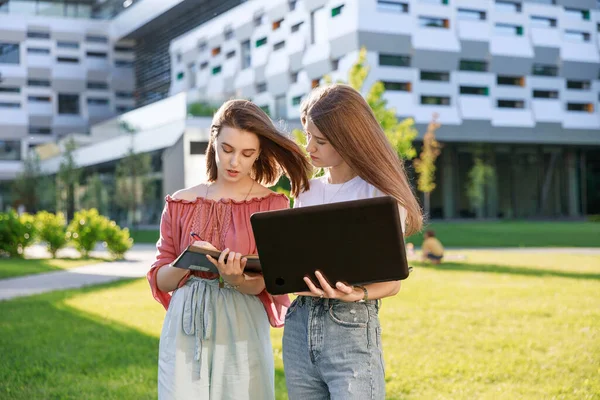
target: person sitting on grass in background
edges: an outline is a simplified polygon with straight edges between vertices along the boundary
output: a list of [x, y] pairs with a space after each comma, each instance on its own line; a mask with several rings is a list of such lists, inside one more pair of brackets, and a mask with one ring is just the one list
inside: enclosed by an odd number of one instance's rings
[[435, 237], [435, 232], [432, 230], [427, 230], [424, 235], [424, 240], [422, 246], [422, 260], [424, 261], [428, 260], [435, 264], [439, 264], [442, 260], [444, 256], [444, 248], [440, 241]]

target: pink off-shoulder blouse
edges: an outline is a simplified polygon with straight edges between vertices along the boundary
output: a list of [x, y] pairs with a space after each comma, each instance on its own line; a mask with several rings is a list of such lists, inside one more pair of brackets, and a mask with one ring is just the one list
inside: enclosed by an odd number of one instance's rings
[[[203, 241], [209, 242], [219, 249], [229, 248], [233, 251], [245, 254], [258, 254], [250, 222], [250, 217], [254, 212], [276, 210], [289, 208], [289, 201], [285, 195], [272, 193], [265, 197], [241, 201], [228, 199], [212, 200], [199, 197], [192, 201], [177, 199], [167, 196], [165, 206], [162, 214], [160, 228], [160, 237], [157, 243], [157, 250], [156, 259], [147, 275], [152, 291], [153, 297], [167, 309], [171, 298], [171, 294], [158, 289], [156, 276], [160, 268], [173, 262], [185, 248], [195, 240], [190, 236], [191, 232], [197, 233]], [[288, 295], [278, 296], [269, 295], [265, 290], [257, 296], [264, 306], [272, 326], [277, 327], [283, 326], [285, 315], [290, 302]], [[194, 271], [193, 274], [206, 279], [216, 279], [218, 275]], [[189, 272], [180, 282], [179, 287], [183, 286], [192, 272]]]

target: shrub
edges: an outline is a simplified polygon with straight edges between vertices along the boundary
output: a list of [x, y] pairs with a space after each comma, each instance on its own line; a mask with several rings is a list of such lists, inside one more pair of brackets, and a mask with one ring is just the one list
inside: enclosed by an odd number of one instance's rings
[[588, 217], [588, 221], [593, 222], [595, 222], [600, 223], [600, 214], [597, 214], [593, 215], [589, 215]]
[[55, 259], [57, 251], [64, 247], [67, 243], [66, 221], [62, 213], [53, 214], [46, 211], [39, 211], [35, 217], [36, 227], [39, 240], [46, 242], [47, 249]]
[[0, 213], [0, 254], [4, 254], [10, 257], [23, 257], [23, 252], [26, 247], [32, 243], [35, 237], [35, 229], [34, 218], [28, 214], [22, 214], [20, 217], [17, 212], [12, 209], [5, 213]]
[[97, 243], [104, 240], [106, 228], [108, 224], [108, 220], [99, 214], [97, 210], [92, 208], [87, 210], [81, 210], [75, 213], [73, 219], [68, 227], [67, 236], [73, 243], [76, 249], [80, 252], [83, 257], [88, 257], [90, 251], [94, 249]]
[[105, 237], [106, 245], [110, 253], [117, 259], [123, 259], [125, 252], [131, 248], [133, 244], [133, 240], [130, 236], [128, 228], [121, 229], [114, 221], [109, 221], [105, 229]]

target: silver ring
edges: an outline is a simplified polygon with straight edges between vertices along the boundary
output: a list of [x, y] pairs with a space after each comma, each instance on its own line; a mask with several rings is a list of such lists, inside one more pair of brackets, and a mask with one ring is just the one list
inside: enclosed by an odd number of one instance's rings
[[324, 292], [321, 292], [319, 297], [322, 298], [324, 297]]

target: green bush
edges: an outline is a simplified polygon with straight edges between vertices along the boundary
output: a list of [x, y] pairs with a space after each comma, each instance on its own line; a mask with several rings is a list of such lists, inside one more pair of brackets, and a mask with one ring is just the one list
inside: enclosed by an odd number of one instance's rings
[[88, 257], [90, 251], [94, 249], [97, 243], [105, 240], [105, 232], [108, 225], [108, 221], [105, 217], [100, 215], [96, 209], [92, 208], [87, 210], [81, 210], [75, 213], [73, 218], [68, 227], [67, 236], [73, 243], [76, 249], [80, 252], [83, 257]]
[[33, 215], [25, 214], [19, 216], [17, 212], [12, 209], [5, 213], [0, 213], [0, 254], [7, 255], [10, 257], [23, 257], [24, 249], [32, 243], [36, 235]]
[[39, 240], [46, 242], [47, 248], [53, 258], [56, 258], [57, 251], [64, 247], [68, 243], [66, 228], [66, 221], [62, 213], [53, 214], [46, 211], [39, 211], [35, 217], [36, 227]]
[[121, 229], [114, 221], [109, 221], [105, 229], [105, 237], [106, 245], [110, 253], [117, 259], [123, 259], [125, 252], [131, 248], [133, 244], [133, 240], [130, 236], [128, 228]]
[[595, 214], [597, 215], [589, 215], [588, 217], [588, 221], [593, 222], [595, 222], [600, 223], [600, 214]]

